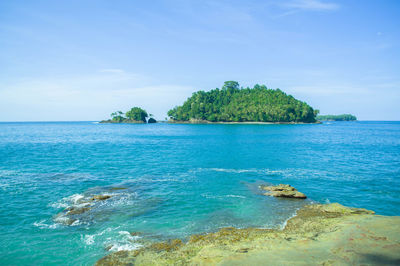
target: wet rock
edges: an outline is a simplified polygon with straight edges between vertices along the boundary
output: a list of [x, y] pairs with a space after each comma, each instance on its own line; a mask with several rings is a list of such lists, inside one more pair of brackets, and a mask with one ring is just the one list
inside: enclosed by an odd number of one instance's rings
[[93, 201], [98, 200], [96, 201], [101, 201], [106, 200], [112, 197], [109, 195], [95, 195], [90, 199]]
[[[350, 208], [337, 204], [322, 205], [318, 204], [306, 205], [297, 212], [296, 216], [290, 219], [284, 229], [263, 229], [255, 228], [239, 229], [231, 227], [223, 228], [213, 233], [194, 235], [185, 244], [178, 240], [150, 244], [138, 250], [114, 252], [98, 261], [95, 265], [237, 265], [262, 265], [266, 264], [287, 265], [301, 264], [310, 265], [373, 265], [379, 264], [375, 258], [362, 256], [359, 254], [376, 254], [381, 258], [390, 258], [390, 262], [400, 261], [400, 230], [399, 232], [400, 217], [389, 217], [372, 215], [373, 212], [364, 209]], [[255, 256], [250, 255], [254, 250]], [[385, 263], [396, 265], [395, 263]]]
[[106, 200], [112, 197], [109, 195], [94, 195], [92, 196], [80, 196], [71, 201], [73, 205], [66, 208], [55, 216], [54, 219], [55, 222], [66, 225], [71, 225], [75, 222], [82, 219], [87, 220], [89, 216], [85, 214], [93, 209], [96, 205], [96, 202]]
[[182, 240], [178, 239], [169, 240], [169, 241], [153, 243], [154, 244], [150, 245], [149, 249], [156, 251], [170, 251], [177, 250], [179, 247], [183, 245], [183, 244]]
[[66, 215], [71, 215], [82, 214], [90, 210], [92, 208], [88, 207], [80, 207], [82, 208], [76, 207], [70, 207], [65, 210], [67, 210]]
[[112, 187], [109, 189], [113, 191], [114, 190], [124, 190], [128, 188], [124, 187]]
[[66, 225], [70, 226], [71, 225], [75, 222], [77, 221], [77, 219], [70, 217], [66, 216], [64, 212], [57, 214], [54, 219], [54, 221], [60, 224]]
[[148, 123], [156, 123], [157, 122], [154, 118], [150, 118], [148, 121]]
[[301, 192], [298, 191], [293, 187], [287, 184], [278, 184], [280, 185], [272, 186], [268, 186], [262, 185], [261, 184], [260, 189], [268, 191], [269, 192], [264, 193], [264, 195], [278, 197], [292, 198], [305, 199], [307, 198], [305, 194]]
[[236, 252], [241, 253], [248, 253], [249, 249], [250, 248], [241, 248], [237, 250], [236, 251]]

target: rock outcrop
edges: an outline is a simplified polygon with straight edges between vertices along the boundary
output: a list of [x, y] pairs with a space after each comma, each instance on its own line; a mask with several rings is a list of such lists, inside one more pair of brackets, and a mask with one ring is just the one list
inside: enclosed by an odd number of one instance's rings
[[283, 230], [250, 228], [246, 229], [224, 228], [214, 233], [194, 235], [185, 243], [177, 240], [152, 244], [137, 250], [115, 252], [99, 260], [96, 265], [257, 265], [381, 265], [400, 265], [400, 217], [393, 217], [374, 215], [372, 211], [363, 209], [349, 208], [336, 203], [326, 205], [316, 204], [308, 205], [299, 210], [296, 216], [290, 219]]
[[302, 199], [306, 199], [307, 198], [305, 194], [301, 192], [298, 191], [293, 187], [289, 185], [285, 184], [278, 184], [280, 185], [273, 186], [269, 186], [261, 185], [260, 188], [261, 190], [270, 191], [263, 194], [265, 195], [277, 197], [294, 198]]
[[70, 226], [82, 219], [86, 214], [91, 211], [93, 207], [95, 207], [98, 202], [107, 200], [111, 198], [111, 195], [103, 194], [97, 194], [99, 195], [81, 196], [73, 201], [71, 206], [69, 206], [59, 213], [53, 217], [54, 221], [58, 223]]

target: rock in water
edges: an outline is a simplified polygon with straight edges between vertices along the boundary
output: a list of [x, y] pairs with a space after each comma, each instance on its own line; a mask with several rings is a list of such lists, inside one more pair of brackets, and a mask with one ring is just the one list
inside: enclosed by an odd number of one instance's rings
[[109, 195], [94, 195], [91, 199], [92, 201], [96, 200], [100, 201], [109, 199], [110, 198], [112, 197]]
[[148, 123], [156, 123], [157, 121], [153, 118], [149, 118]]
[[305, 199], [307, 198], [305, 194], [301, 192], [298, 191], [293, 187], [287, 184], [278, 184], [280, 185], [272, 186], [268, 186], [262, 185], [261, 184], [260, 189], [268, 191], [270, 191], [263, 194], [265, 195], [277, 197], [296, 198], [301, 199]]

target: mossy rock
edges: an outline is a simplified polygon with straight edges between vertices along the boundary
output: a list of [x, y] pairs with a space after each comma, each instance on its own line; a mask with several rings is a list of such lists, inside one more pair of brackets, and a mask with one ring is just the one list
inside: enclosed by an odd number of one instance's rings
[[301, 199], [305, 199], [307, 198], [305, 194], [301, 192], [298, 191], [293, 187], [287, 184], [278, 184], [280, 185], [272, 186], [267, 186], [263, 185], [259, 186], [261, 188], [260, 189], [268, 191], [269, 192], [264, 193], [264, 195], [277, 197], [292, 198]]
[[107, 195], [95, 195], [90, 199], [93, 201], [98, 200], [96, 201], [101, 201], [106, 200], [112, 197], [113, 196]]

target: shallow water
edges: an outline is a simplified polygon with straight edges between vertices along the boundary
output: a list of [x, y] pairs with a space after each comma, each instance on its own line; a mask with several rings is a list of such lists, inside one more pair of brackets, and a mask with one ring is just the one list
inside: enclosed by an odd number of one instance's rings
[[[312, 202], [338, 202], [345, 205], [370, 209], [384, 215], [400, 215], [400, 122], [332, 122], [319, 125], [250, 125], [100, 124], [89, 122], [62, 122], [58, 123], [0, 123], [0, 265], [41, 264], [92, 264], [110, 251], [138, 248], [143, 241], [176, 238], [184, 239], [194, 233], [209, 232], [225, 226], [246, 227], [280, 227], [304, 204]], [[305, 201], [272, 198], [261, 195], [257, 185], [264, 183], [289, 183], [308, 195], [309, 199]], [[82, 199], [88, 200], [98, 194], [113, 196], [105, 201], [89, 201], [90, 210], [74, 217], [75, 221], [69, 226], [56, 219], [65, 214], [65, 208], [82, 204]], [[140, 232], [139, 236], [132, 236], [129, 232]]]

